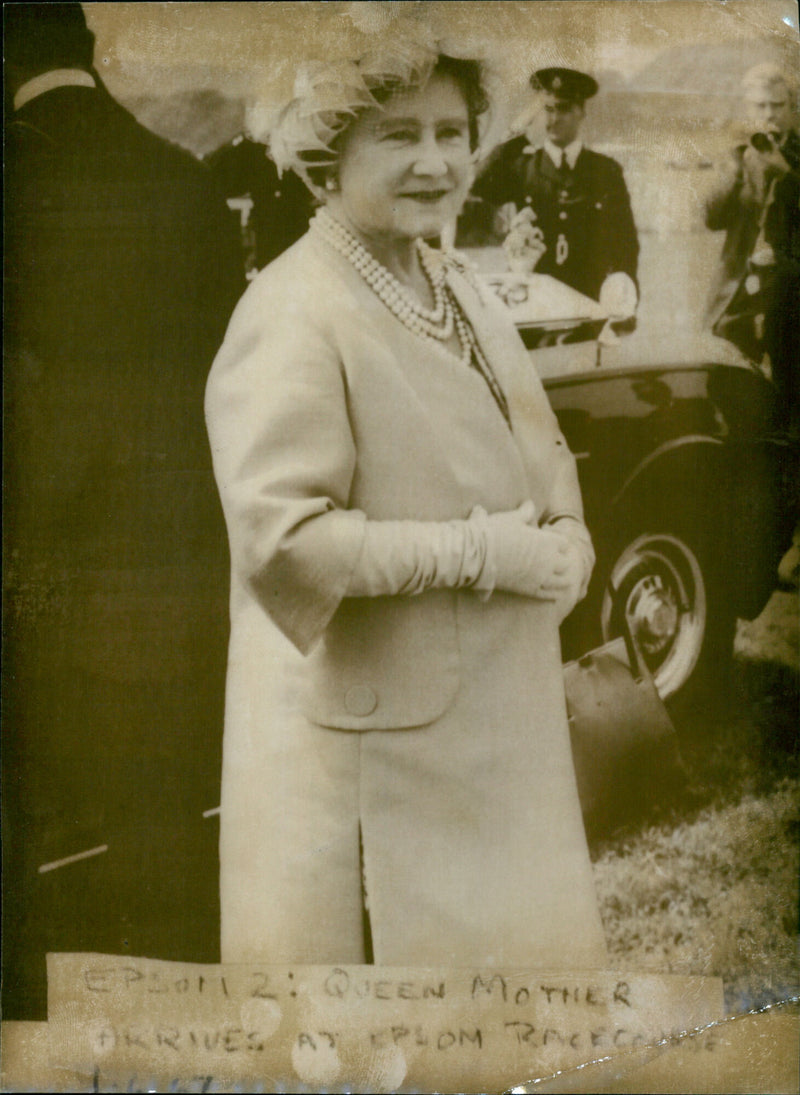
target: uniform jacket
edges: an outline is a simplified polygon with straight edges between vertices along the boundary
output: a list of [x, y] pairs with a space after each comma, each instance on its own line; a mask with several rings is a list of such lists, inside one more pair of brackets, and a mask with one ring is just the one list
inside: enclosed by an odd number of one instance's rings
[[530, 154], [524, 151], [528, 142], [524, 135], [502, 146], [473, 187], [473, 194], [495, 209], [511, 201], [520, 209], [528, 206], [536, 213], [538, 226], [542, 229], [547, 250], [537, 264], [536, 271], [552, 275], [581, 292], [596, 299], [606, 275], [622, 271], [636, 281], [639, 245], [628, 193], [620, 165], [611, 158], [586, 148], [582, 148], [573, 169], [558, 170], [543, 147]]
[[228, 199], [247, 194], [252, 202], [248, 223], [254, 235], [254, 253], [251, 259], [256, 270], [260, 270], [285, 250], [306, 232], [314, 206], [314, 200], [309, 190], [294, 172], [288, 171], [280, 176], [264, 145], [240, 136], [212, 153], [205, 159], [220, 188]]
[[405, 329], [346, 260], [311, 232], [260, 274], [240, 302], [209, 378], [206, 406], [215, 470], [228, 526], [232, 557], [232, 648], [259, 642], [259, 631], [276, 625], [304, 655], [309, 687], [304, 711], [316, 724], [353, 729], [408, 727], [430, 723], [447, 708], [460, 683], [454, 591], [440, 590], [413, 597], [342, 598], [360, 549], [365, 519], [409, 519], [438, 521], [466, 518], [478, 503], [490, 512], [511, 509], [531, 497], [542, 522], [561, 513], [578, 518], [575, 526], [586, 537], [574, 463], [540, 383], [500, 303], [455, 271], [449, 279], [508, 398], [514, 431], [510, 430], [481, 375]]

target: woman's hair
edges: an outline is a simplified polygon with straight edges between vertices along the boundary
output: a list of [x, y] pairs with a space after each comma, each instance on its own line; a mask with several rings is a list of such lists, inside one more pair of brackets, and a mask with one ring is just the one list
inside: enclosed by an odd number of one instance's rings
[[333, 62], [307, 65], [298, 73], [293, 99], [280, 113], [270, 133], [270, 152], [279, 170], [291, 168], [308, 184], [320, 188], [337, 163], [347, 131], [365, 111], [383, 105], [396, 93], [424, 87], [434, 74], [453, 78], [462, 93], [468, 112], [470, 147], [475, 151], [479, 142], [478, 118], [489, 106], [483, 85], [481, 67], [478, 61], [453, 57], [419, 45], [406, 50], [396, 49], [363, 57], [359, 62]]

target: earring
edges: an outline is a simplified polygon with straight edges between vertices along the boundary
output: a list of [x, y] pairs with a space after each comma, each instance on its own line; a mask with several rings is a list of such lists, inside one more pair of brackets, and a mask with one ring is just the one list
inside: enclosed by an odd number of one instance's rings
[[337, 191], [338, 187], [338, 183], [334, 176], [329, 176], [325, 182], [325, 190], [329, 192]]

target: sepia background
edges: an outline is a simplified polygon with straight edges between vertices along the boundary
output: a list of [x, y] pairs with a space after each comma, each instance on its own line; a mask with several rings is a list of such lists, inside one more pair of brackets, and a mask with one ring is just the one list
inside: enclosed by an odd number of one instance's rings
[[347, 57], [390, 36], [423, 25], [451, 50], [485, 60], [494, 109], [483, 144], [486, 154], [501, 140], [520, 132], [532, 115], [528, 78], [536, 68], [559, 64], [592, 72], [600, 84], [599, 94], [589, 102], [582, 136], [592, 147], [617, 159], [624, 169], [641, 244], [639, 334], [629, 349], [633, 354], [652, 337], [685, 338], [701, 331], [706, 287], [722, 243], [722, 235], [709, 233], [703, 225], [702, 199], [717, 161], [745, 134], [741, 110], [741, 78], [750, 66], [771, 60], [789, 73], [798, 69], [797, 6], [790, 0], [669, 0], [665, 2], [610, 0], [539, 0], [535, 3], [493, 0], [490, 5], [456, 0], [312, 3], [88, 4], [86, 17], [97, 38], [96, 66], [112, 92], [145, 126], [203, 158], [244, 131], [262, 140], [275, 108], [291, 94], [296, 62], [313, 57]]
[[[296, 62], [314, 56], [341, 57], [423, 20], [453, 52], [482, 57], [488, 65], [497, 104], [484, 149], [520, 130], [529, 112], [528, 77], [535, 68], [559, 64], [590, 71], [600, 83], [600, 93], [588, 104], [584, 140], [623, 164], [641, 244], [639, 327], [620, 352], [633, 358], [668, 344], [677, 357], [702, 344], [705, 292], [723, 240], [702, 226], [702, 197], [719, 159], [741, 136], [740, 81], [748, 67], [765, 60], [798, 72], [797, 6], [789, 0], [568, 0], [479, 3], [430, 0], [424, 3], [95, 3], [85, 5], [87, 20], [97, 38], [95, 65], [112, 93], [147, 127], [203, 158], [245, 131], [260, 139], [276, 106], [291, 93]], [[798, 789], [796, 766], [798, 675], [798, 614], [795, 594], [777, 591], [759, 620], [740, 627], [737, 641], [738, 689], [727, 708], [717, 703], [680, 713], [682, 742], [691, 777], [690, 793], [678, 811], [644, 819], [609, 838], [594, 839], [591, 847], [613, 965], [623, 968], [723, 976], [730, 1011], [744, 1010], [796, 996]], [[205, 826], [215, 826], [215, 802], [209, 801]]]

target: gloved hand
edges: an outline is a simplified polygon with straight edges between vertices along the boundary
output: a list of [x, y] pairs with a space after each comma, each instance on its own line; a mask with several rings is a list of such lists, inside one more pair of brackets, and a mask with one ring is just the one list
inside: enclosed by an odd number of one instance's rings
[[[557, 617], [559, 624], [571, 613], [579, 601], [585, 596], [586, 562], [584, 553], [576, 543], [562, 536], [567, 546], [567, 554], [568, 562], [563, 577], [569, 580], [568, 586], [556, 597]], [[561, 536], [557, 531], [552, 535]]]
[[617, 322], [629, 319], [635, 315], [638, 303], [638, 294], [635, 283], [629, 275], [621, 271], [617, 271], [607, 276], [600, 287], [599, 302], [611, 322]]
[[493, 229], [496, 234], [505, 237], [510, 229], [513, 220], [517, 214], [517, 208], [514, 202], [507, 202], [500, 206], [497, 210], [494, 218]]
[[486, 531], [486, 559], [482, 572], [474, 584], [475, 589], [488, 595], [494, 589], [548, 601], [558, 601], [573, 607], [583, 582], [585, 567], [581, 552], [568, 538], [557, 532], [537, 528], [534, 503], [527, 501], [516, 510], [487, 515], [479, 506], [472, 512], [471, 519], [482, 522]]
[[497, 589], [556, 603], [559, 620], [564, 618], [584, 594], [594, 556], [584, 528], [579, 524], [588, 542], [576, 539], [574, 519], [563, 519], [564, 532], [537, 528], [535, 506], [530, 500], [515, 510], [488, 515], [482, 507], [475, 507], [468, 519], [445, 522], [389, 521], [366, 521], [362, 551], [348, 583], [347, 595], [359, 597], [418, 594], [430, 589], [472, 588], [485, 600]]

